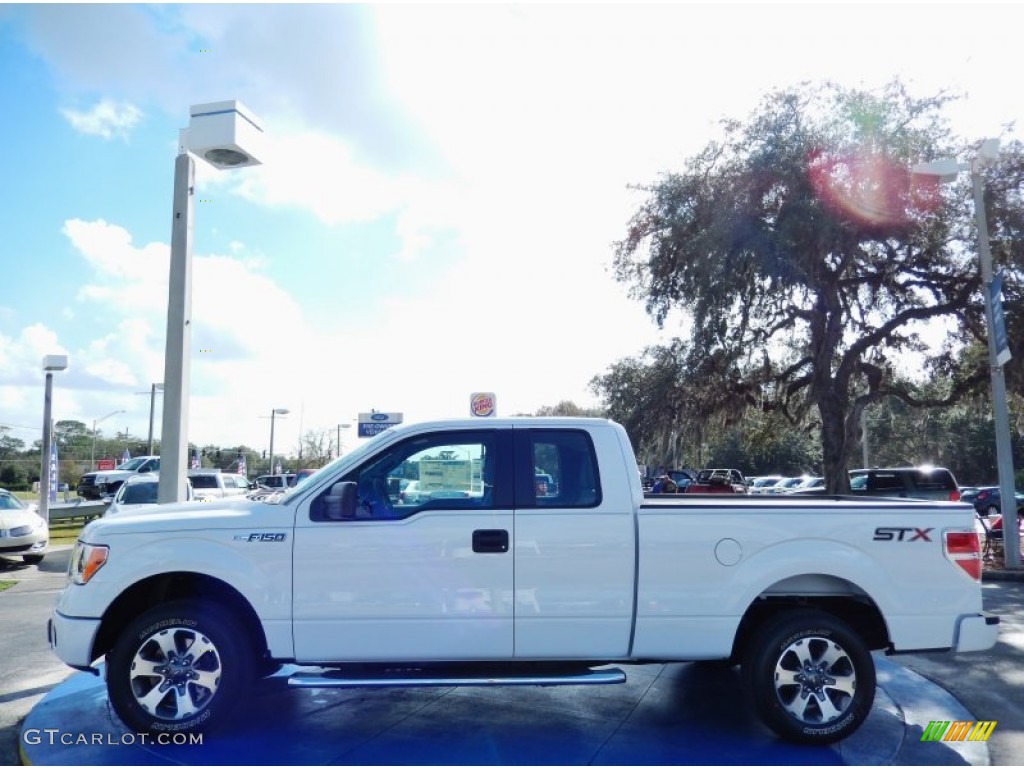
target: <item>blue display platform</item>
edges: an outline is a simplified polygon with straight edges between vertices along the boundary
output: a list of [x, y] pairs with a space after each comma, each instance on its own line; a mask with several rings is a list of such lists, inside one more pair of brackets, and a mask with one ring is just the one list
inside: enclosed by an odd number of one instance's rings
[[831, 747], [803, 747], [779, 741], [757, 721], [743, 694], [737, 669], [711, 664], [621, 665], [629, 677], [625, 684], [587, 687], [458, 687], [402, 689], [287, 689], [284, 677], [294, 666], [267, 680], [236, 711], [232, 721], [202, 735], [202, 744], [143, 744], [141, 736], [127, 731], [110, 709], [102, 680], [88, 673], [76, 673], [42, 699], [25, 720], [20, 736], [21, 757], [24, 764], [49, 765], [786, 765], [990, 764], [985, 743], [920, 742], [929, 720], [970, 720], [974, 718], [949, 693], [910, 671], [877, 655], [879, 690], [870, 718], [855, 735]]

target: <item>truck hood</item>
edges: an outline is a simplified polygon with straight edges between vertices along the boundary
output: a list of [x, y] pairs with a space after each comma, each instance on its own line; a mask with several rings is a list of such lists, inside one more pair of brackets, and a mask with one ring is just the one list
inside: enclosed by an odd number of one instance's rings
[[292, 528], [294, 521], [294, 510], [289, 507], [257, 501], [197, 501], [174, 504], [152, 505], [139, 505], [139, 509], [125, 508], [116, 515], [100, 518], [89, 523], [83, 530], [80, 539], [92, 543], [101, 543], [107, 536], [126, 535], [141, 533], [149, 534], [195, 530], [266, 528]]

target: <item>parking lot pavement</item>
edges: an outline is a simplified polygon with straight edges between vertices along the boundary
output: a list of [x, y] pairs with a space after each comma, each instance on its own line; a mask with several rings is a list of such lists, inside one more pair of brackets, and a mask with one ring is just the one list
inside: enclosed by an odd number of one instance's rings
[[[737, 765], [896, 765], [909, 739], [919, 739], [930, 718], [969, 720], [971, 716], [952, 696], [922, 677], [883, 658], [877, 658], [880, 688], [869, 721], [852, 737], [832, 747], [802, 747], [779, 741], [757, 721], [743, 697], [737, 670], [719, 664], [623, 665], [629, 680], [621, 685], [582, 688], [558, 687], [395, 689], [375, 690], [285, 689], [283, 672], [267, 681], [239, 710], [232, 722], [202, 735], [202, 743], [144, 743], [140, 735], [127, 732], [110, 710], [101, 679], [87, 673], [78, 673], [49, 693], [27, 716], [20, 735], [21, 761], [35, 765], [71, 764], [202, 765], [270, 764], [287, 765], [537, 764], [558, 765]], [[925, 756], [930, 764], [988, 765], [988, 751], [984, 743], [928, 743]]]
[[[974, 720], [990, 720], [998, 722], [988, 742], [992, 765], [1020, 765], [1024, 759], [1024, 572], [1007, 574], [987, 574], [983, 584], [984, 608], [1001, 617], [1000, 632], [996, 646], [985, 652], [964, 654], [928, 653], [891, 657], [894, 662], [923, 676], [945, 689], [971, 712]], [[923, 749], [927, 744], [908, 744], [899, 764], [920, 764], [921, 760], [911, 748]]]
[[49, 691], [68, 677], [70, 670], [50, 650], [46, 636], [46, 623], [58, 590], [63, 588], [71, 547], [53, 547], [39, 566], [25, 565], [20, 558], [0, 557], [0, 580], [17, 581], [15, 586], [0, 593], [0, 733], [0, 765], [16, 765], [19, 723], [36, 703]]

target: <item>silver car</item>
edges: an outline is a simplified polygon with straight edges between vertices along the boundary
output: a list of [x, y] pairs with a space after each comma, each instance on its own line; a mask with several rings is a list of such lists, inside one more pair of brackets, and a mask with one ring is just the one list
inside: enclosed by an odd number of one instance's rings
[[34, 504], [27, 504], [6, 490], [0, 488], [0, 556], [20, 556], [26, 564], [37, 564], [43, 560], [48, 548], [48, 529], [45, 521], [38, 515]]

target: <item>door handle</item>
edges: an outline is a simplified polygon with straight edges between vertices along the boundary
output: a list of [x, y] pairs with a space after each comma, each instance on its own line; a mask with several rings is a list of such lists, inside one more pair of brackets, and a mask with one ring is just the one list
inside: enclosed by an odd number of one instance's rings
[[472, 547], [474, 552], [483, 553], [503, 553], [508, 551], [509, 547], [509, 536], [507, 530], [499, 529], [479, 529], [472, 532]]

